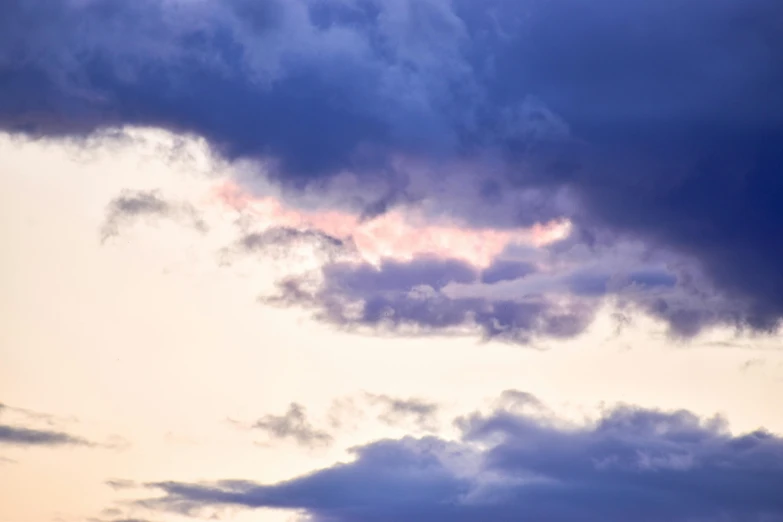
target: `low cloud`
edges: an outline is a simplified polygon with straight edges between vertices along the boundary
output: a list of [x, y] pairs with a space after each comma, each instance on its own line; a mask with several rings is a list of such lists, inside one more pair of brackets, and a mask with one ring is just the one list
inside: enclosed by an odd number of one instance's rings
[[[275, 484], [264, 485], [242, 480], [229, 480], [212, 483], [159, 482], [146, 485], [163, 495], [139, 501], [144, 507], [194, 514], [207, 507], [232, 506], [291, 510], [305, 514], [315, 522], [368, 522], [457, 520], [461, 522], [535, 520], [558, 522], [582, 522], [586, 520], [660, 522], [783, 520], [783, 498], [779, 495], [783, 477], [783, 438], [761, 430], [741, 435], [730, 434], [723, 418], [704, 419], [686, 411], [663, 411], [621, 406], [586, 424], [572, 424], [548, 415], [533, 415], [510, 409], [466, 415], [457, 420], [462, 436], [454, 442], [435, 437], [386, 439], [352, 449], [356, 459]], [[504, 398], [537, 405], [536, 398], [515, 391]]]
[[335, 263], [324, 266], [320, 274], [288, 277], [278, 283], [276, 294], [262, 297], [261, 301], [269, 305], [310, 309], [317, 320], [351, 330], [417, 335], [479, 334], [485, 339], [527, 343], [539, 336], [563, 338], [575, 336], [583, 331], [591, 321], [595, 310], [593, 305], [575, 300], [556, 302], [539, 294], [523, 296], [517, 299], [496, 299], [481, 296], [457, 297], [446, 292], [447, 285], [474, 282], [478, 275], [473, 267], [460, 261], [421, 258], [406, 262], [385, 260], [378, 266], [365, 263]]
[[[547, 338], [564, 339], [580, 335], [591, 325], [597, 311], [608, 303], [617, 315], [628, 318], [637, 313], [654, 317], [666, 325], [671, 336], [687, 340], [706, 328], [727, 323], [741, 325], [744, 303], [723, 297], [688, 259], [670, 252], [652, 250], [637, 241], [624, 241], [553, 224], [529, 230], [530, 238], [503, 236], [491, 250], [471, 257], [457, 237], [439, 238], [455, 248], [439, 247], [429, 252], [415, 241], [394, 236], [390, 229], [415, 237], [417, 230], [401, 212], [387, 215], [377, 231], [370, 222], [367, 229], [353, 229], [348, 215], [295, 211], [274, 198], [255, 198], [243, 193], [219, 196], [228, 201], [241, 200], [242, 217], [237, 221], [238, 238], [221, 251], [223, 263], [231, 265], [231, 257], [252, 254], [286, 260], [283, 277], [276, 281], [276, 290], [261, 296], [260, 301], [268, 305], [309, 309], [315, 319], [346, 330], [367, 333], [420, 336], [437, 335], [464, 335], [528, 345]], [[206, 227], [191, 203], [165, 201], [158, 192], [125, 192], [113, 201], [103, 231], [104, 239], [114, 236], [120, 228], [139, 218], [173, 218], [205, 231]], [[374, 232], [389, 236], [379, 252], [368, 246]], [[553, 237], [535, 243], [533, 236], [552, 233]], [[258, 202], [257, 215], [249, 210], [253, 202]], [[438, 236], [430, 231], [432, 244]]]

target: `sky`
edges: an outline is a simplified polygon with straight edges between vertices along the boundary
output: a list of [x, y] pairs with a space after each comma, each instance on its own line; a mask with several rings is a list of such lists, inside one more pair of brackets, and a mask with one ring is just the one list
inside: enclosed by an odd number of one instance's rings
[[783, 5], [774, 0], [599, 0], [136, 0], [7, 0], [0, 4], [0, 421], [0, 522], [392, 522], [548, 521], [553, 522], [783, 522], [783, 354], [780, 325], [783, 318], [783, 181]]

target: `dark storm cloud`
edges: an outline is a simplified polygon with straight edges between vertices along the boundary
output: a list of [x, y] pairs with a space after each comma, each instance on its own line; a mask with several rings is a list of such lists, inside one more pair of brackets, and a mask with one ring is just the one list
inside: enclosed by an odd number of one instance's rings
[[318, 429], [307, 419], [306, 410], [301, 404], [291, 403], [286, 413], [282, 415], [267, 414], [253, 424], [252, 428], [265, 432], [271, 438], [277, 440], [292, 440], [301, 446], [310, 447], [330, 445], [333, 439], [328, 432]]
[[263, 485], [237, 480], [197, 484], [162, 482], [149, 485], [164, 492], [162, 497], [141, 501], [144, 506], [193, 513], [206, 506], [227, 505], [296, 510], [319, 522], [390, 522], [394, 520], [424, 521], [545, 520], [553, 522], [624, 522], [631, 519], [646, 522], [734, 522], [783, 520], [783, 500], [779, 495], [783, 480], [783, 439], [764, 431], [732, 436], [721, 418], [701, 419], [686, 411], [665, 412], [620, 406], [589, 425], [567, 425], [555, 418], [530, 416], [499, 409], [490, 415], [474, 414], [458, 420], [463, 432], [461, 441], [449, 442], [433, 437], [378, 441], [353, 450], [357, 459], [276, 484]]
[[178, 203], [165, 200], [158, 191], [140, 191], [124, 190], [121, 194], [112, 200], [108, 205], [106, 218], [101, 229], [101, 237], [102, 243], [118, 235], [122, 227], [127, 226], [139, 219], [151, 219], [168, 218], [184, 222], [199, 231], [206, 231], [206, 226], [193, 206], [187, 203]]
[[[0, 128], [33, 136], [81, 136], [112, 125], [148, 125], [201, 136], [227, 158], [264, 158], [276, 179], [288, 187], [326, 187], [338, 172], [348, 169], [379, 192], [362, 204], [367, 215], [377, 214], [401, 200], [418, 201], [437, 195], [436, 211], [477, 223], [508, 226], [565, 213], [581, 226], [607, 230], [692, 257], [710, 285], [738, 304], [734, 314], [718, 314], [706, 309], [672, 313], [670, 303], [655, 310], [682, 332], [695, 333], [704, 325], [722, 322], [764, 330], [774, 329], [783, 313], [782, 212], [783, 116], [783, 5], [777, 0], [578, 1], [574, 0], [433, 0], [390, 2], [375, 0], [231, 0], [224, 2], [6, 0], [0, 7]], [[399, 157], [414, 163], [400, 168]], [[458, 187], [471, 187], [468, 197]]]
[[292, 276], [278, 283], [278, 294], [263, 297], [261, 302], [284, 307], [301, 307], [313, 310], [315, 319], [339, 326], [354, 329], [422, 335], [479, 332], [485, 338], [526, 344], [538, 336], [571, 337], [583, 331], [591, 321], [595, 305], [577, 300], [567, 304], [556, 304], [539, 295], [528, 295], [525, 300], [498, 299], [453, 296], [444, 291], [448, 284], [474, 282], [478, 275], [474, 268], [460, 261], [425, 257], [406, 262], [385, 260], [378, 267], [365, 263], [332, 263], [325, 266], [319, 279], [306, 276]]

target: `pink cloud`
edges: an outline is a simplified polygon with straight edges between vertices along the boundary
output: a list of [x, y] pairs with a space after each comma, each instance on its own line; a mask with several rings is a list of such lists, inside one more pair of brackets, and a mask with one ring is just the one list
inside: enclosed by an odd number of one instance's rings
[[505, 230], [465, 228], [452, 223], [426, 223], [412, 211], [395, 210], [371, 220], [363, 221], [356, 214], [334, 211], [305, 211], [288, 207], [281, 201], [273, 197], [255, 197], [233, 183], [227, 182], [213, 189], [213, 197], [218, 203], [253, 215], [267, 227], [284, 226], [301, 229], [314, 229], [341, 239], [352, 238], [361, 256], [372, 263], [384, 258], [410, 259], [418, 255], [430, 255], [460, 259], [479, 267], [486, 267], [511, 244], [541, 246], [565, 237], [571, 225], [565, 221], [554, 221], [547, 223], [538, 223], [531, 227], [512, 230]]

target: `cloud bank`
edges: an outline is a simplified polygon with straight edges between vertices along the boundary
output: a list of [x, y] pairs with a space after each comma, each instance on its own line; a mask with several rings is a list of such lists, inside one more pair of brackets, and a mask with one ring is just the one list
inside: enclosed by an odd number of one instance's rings
[[[401, 205], [414, 205], [433, 220], [448, 215], [468, 227], [512, 228], [568, 217], [588, 245], [601, 233], [684, 255], [703, 278], [696, 289], [733, 301], [732, 311], [715, 313], [709, 307], [675, 314], [667, 301], [648, 308], [686, 334], [718, 322], [763, 331], [776, 329], [783, 313], [783, 277], [778, 264], [783, 253], [780, 167], [783, 163], [783, 7], [777, 0], [655, 2], [632, 0], [584, 3], [573, 0], [437, 0], [390, 2], [374, 0], [231, 0], [224, 2], [142, 0], [130, 3], [101, 0], [9, 0], [0, 9], [0, 129], [34, 138], [81, 138], [109, 128], [147, 125], [202, 137], [224, 158], [250, 160], [289, 194], [315, 194], [319, 204], [351, 209], [368, 220]], [[452, 317], [477, 308], [460, 303], [442, 314]]]
[[229, 480], [213, 483], [158, 482], [147, 486], [163, 492], [162, 496], [141, 501], [146, 507], [194, 514], [204, 507], [230, 506], [295, 510], [318, 522], [367, 522], [401, 520], [421, 521], [548, 520], [555, 522], [598, 521], [606, 522], [639, 521], [783, 521], [783, 501], [778, 493], [783, 482], [783, 439], [762, 430], [738, 436], [730, 433], [723, 418], [702, 419], [686, 411], [663, 412], [626, 406], [614, 408], [590, 424], [571, 424], [541, 412], [540, 404], [534, 397], [518, 392], [504, 395], [504, 401], [534, 406], [532, 414], [521, 408], [499, 409], [489, 414], [474, 413], [456, 420], [462, 435], [455, 442], [435, 437], [380, 440], [354, 449], [355, 460], [275, 484], [263, 485], [241, 480]]

